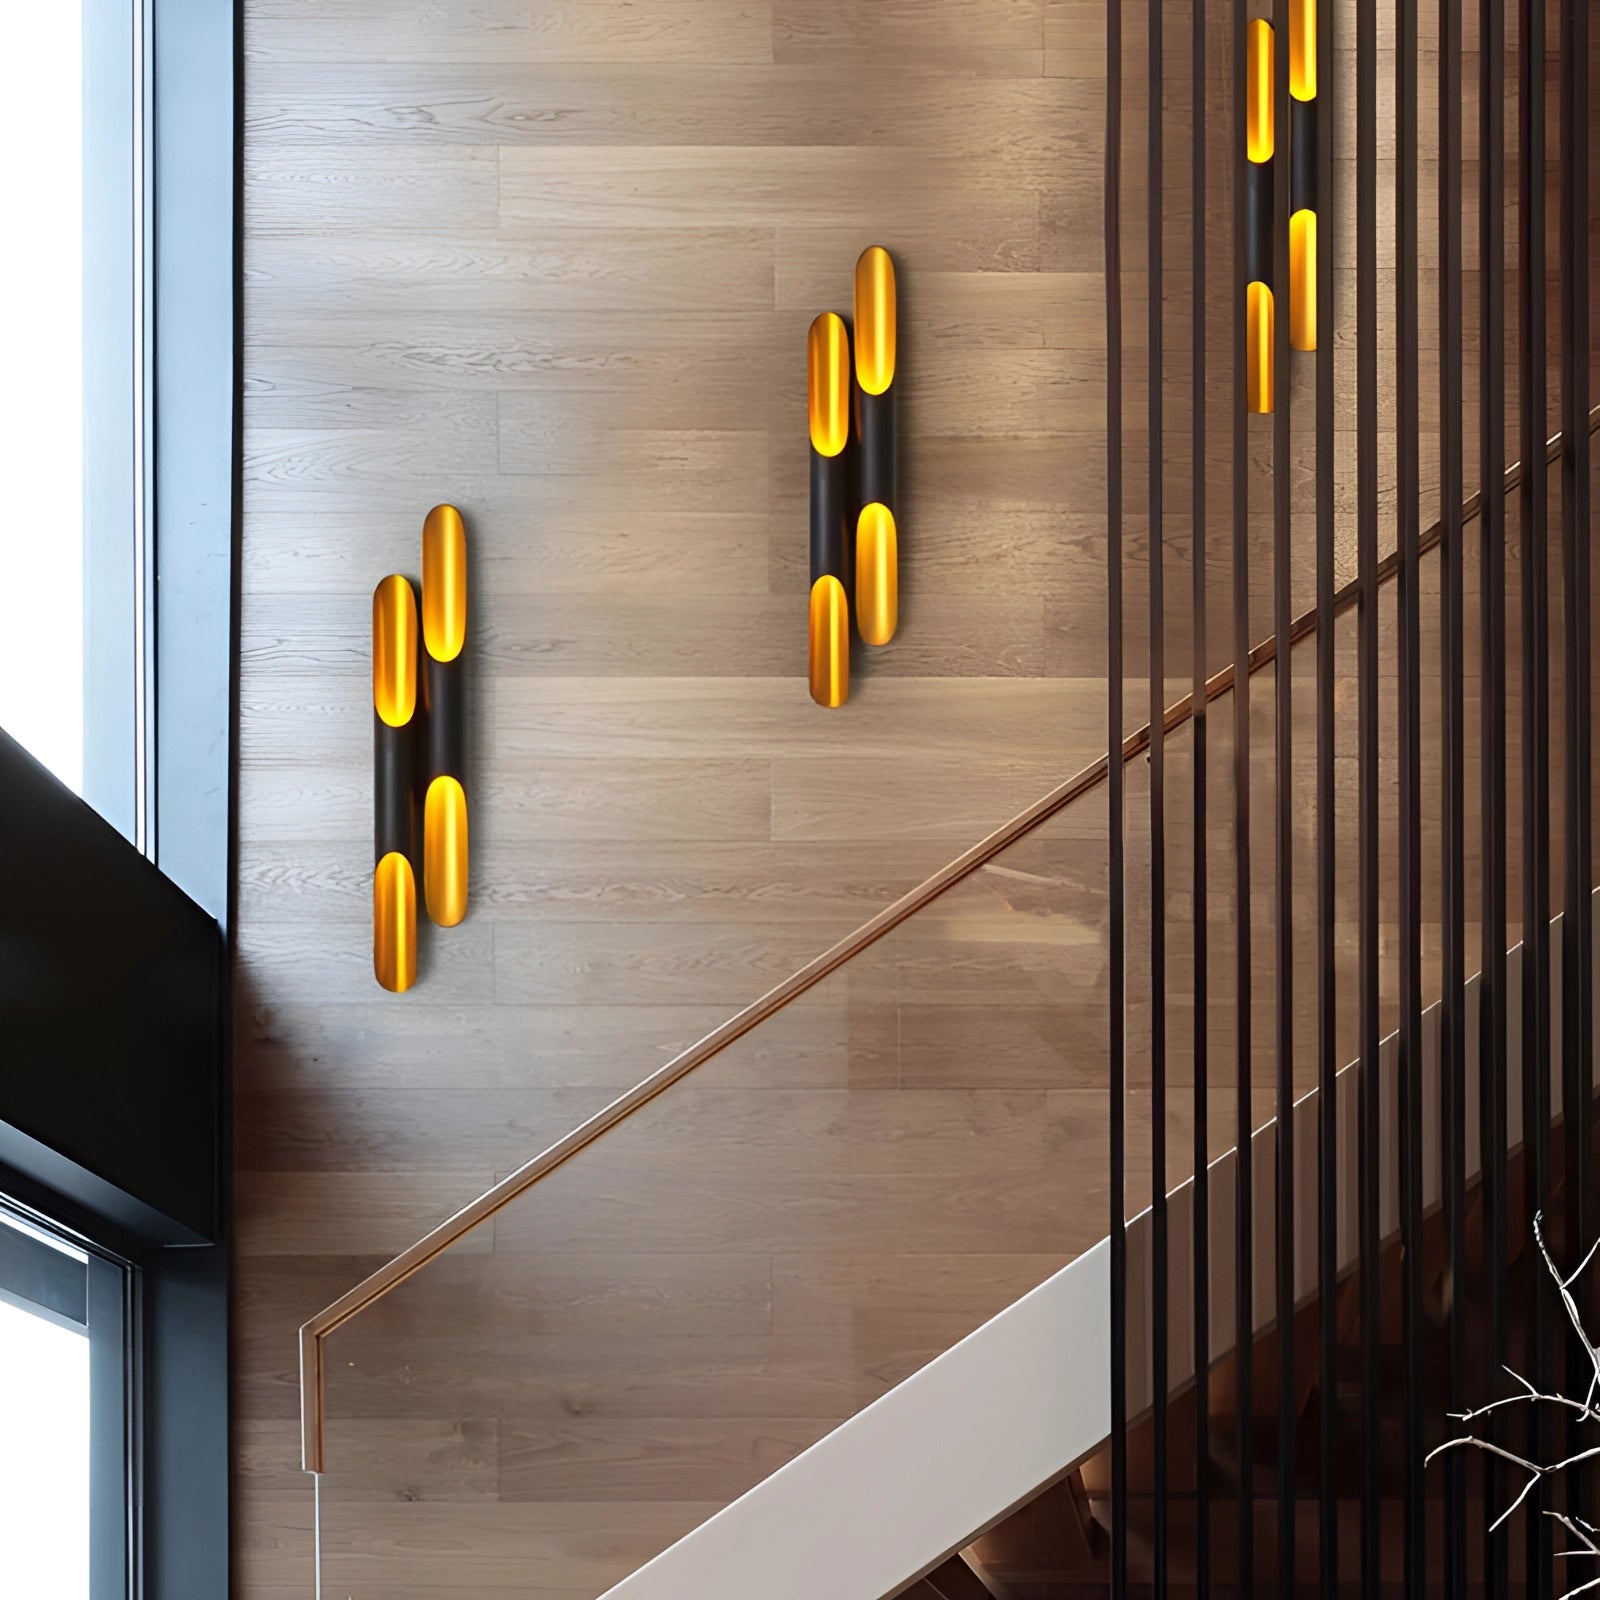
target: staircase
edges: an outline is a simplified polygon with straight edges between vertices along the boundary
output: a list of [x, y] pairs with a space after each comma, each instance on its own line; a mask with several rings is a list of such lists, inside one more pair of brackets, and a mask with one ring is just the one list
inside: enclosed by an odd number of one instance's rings
[[[666, 1600], [683, 1595], [729, 1600], [759, 1592], [772, 1600], [809, 1600], [825, 1555], [829, 1594], [841, 1600], [880, 1600], [889, 1595], [993, 1594], [1029, 1600], [1037, 1586], [1105, 1585], [1109, 1252], [1103, 1241], [614, 1588], [605, 1600]], [[1228, 1582], [1238, 1482], [1231, 1376], [1235, 1157], [1231, 1151], [1210, 1167], [1212, 1405], [1208, 1421], [1213, 1469], [1213, 1573]], [[1273, 1322], [1273, 1190], [1276, 1126], [1269, 1120], [1253, 1140], [1258, 1415], [1265, 1418], [1253, 1454], [1257, 1562], [1275, 1562], [1276, 1419], [1271, 1410], [1282, 1343]], [[1313, 1090], [1295, 1105], [1299, 1317], [1289, 1343], [1299, 1354], [1301, 1417], [1314, 1416], [1316, 1159], [1317, 1095]], [[1193, 1350], [1188, 1337], [1192, 1294], [1186, 1250], [1172, 1260], [1169, 1364], [1174, 1398], [1172, 1460], [1194, 1461]], [[1129, 1224], [1130, 1340], [1130, 1414], [1139, 1417], [1151, 1404], [1149, 1359], [1150, 1237], [1147, 1211]], [[1354, 1269], [1357, 1065], [1340, 1072], [1340, 1275]], [[1148, 1429], [1131, 1436], [1131, 1577], [1149, 1576]], [[1171, 1518], [1173, 1583], [1192, 1582], [1193, 1475]], [[1393, 1151], [1384, 1166], [1379, 1206], [1387, 1272], [1397, 1272], [1399, 1209]], [[1437, 1005], [1423, 1016], [1427, 1126], [1438, 1126], [1439, 1014]], [[1296, 1463], [1297, 1496], [1314, 1545], [1317, 1485], [1314, 1443]], [[1478, 1104], [1477, 977], [1468, 985], [1468, 1106]], [[1173, 1238], [1189, 1238], [1194, 1185], [1187, 1180], [1169, 1196]], [[1442, 1229], [1435, 1214], [1426, 1246], [1433, 1295], [1444, 1295]], [[1382, 1093], [1392, 1101], [1397, 1088], [1398, 1036], [1390, 1035], [1379, 1052]], [[1342, 1363], [1353, 1360], [1354, 1283], [1341, 1286]], [[1441, 1197], [1438, 1152], [1424, 1171], [1424, 1205], [1433, 1214]], [[1508, 1063], [1507, 1105], [1521, 1106], [1520, 1051]], [[1522, 949], [1508, 956], [1509, 992], [1520, 993]], [[1521, 1147], [1520, 1116], [1509, 1128], [1513, 1161]], [[1353, 1496], [1343, 1514], [1353, 1537], [1358, 1506]], [[1443, 1421], [1444, 1396], [1435, 1393], [1429, 1414]], [[1551, 950], [1560, 953], [1561, 921], [1551, 925]], [[1388, 1386], [1398, 1382], [1398, 1361], [1388, 1362]], [[1476, 1121], [1468, 1130], [1468, 1150], [1476, 1151]], [[1471, 1155], [1467, 1183], [1479, 1175]]]
[[[328, 1600], [695, 1599], [882, 1600], [895, 1594], [1047, 1600], [1107, 1585], [1110, 1387], [1105, 990], [1107, 892], [1075, 865], [1103, 847], [1105, 780], [1116, 764], [1126, 786], [1131, 871], [1140, 867], [1148, 726], [686, 1049], [344, 1294], [301, 1329], [304, 1464], [317, 1474], [317, 1593]], [[1203, 1424], [1193, 1402], [1192, 1165], [1168, 1166], [1169, 1575], [1193, 1579], [1197, 1432], [1203, 1425], [1212, 1575], [1229, 1580], [1241, 1489], [1252, 1492], [1256, 1570], [1275, 1560], [1278, 1464], [1273, 1191], [1278, 1127], [1258, 1094], [1251, 1141], [1254, 1375], [1248, 1481], [1241, 1472], [1232, 1280], [1236, 1166], [1231, 1114], [1214, 1113], [1208, 1147], [1210, 1396]], [[1316, 1374], [1317, 1095], [1308, 1062], [1294, 1111], [1296, 1253], [1296, 1497], [1314, 1549]], [[1151, 1577], [1151, 1218], [1129, 1223], [1129, 1550], [1132, 1581]], [[1338, 1074], [1338, 1264], [1345, 1275], [1356, 1261], [1356, 1066]], [[1384, 1271], [1397, 1278], [1396, 1039], [1380, 1049]], [[1521, 948], [1508, 961], [1508, 1153], [1520, 1148]], [[1165, 713], [1165, 743], [1175, 756], [1198, 709], [1241, 690], [1230, 667]], [[1466, 990], [1468, 1186], [1477, 1174], [1477, 979]], [[1128, 1147], [1148, 1150], [1149, 1110], [1137, 1022], [1129, 1042]], [[1437, 1008], [1422, 1016], [1423, 1128], [1439, 1126]], [[1423, 1233], [1429, 1295], [1450, 1296], [1437, 1219]], [[1212, 976], [1228, 972], [1232, 923], [1210, 918]], [[1439, 1146], [1424, 1140], [1423, 1203], [1441, 1195]], [[1551, 930], [1552, 1018], [1561, 1018], [1560, 917]], [[1183, 895], [1192, 867], [1168, 841], [1168, 894]], [[1210, 717], [1213, 771], [1229, 770], [1228, 727]], [[1358, 1326], [1353, 1283], [1342, 1282], [1337, 1311], [1343, 1338]], [[1248, 653], [1245, 680], [1279, 660], [1276, 637]], [[1181, 767], [1166, 780], [1169, 813], [1186, 810]], [[1283, 648], [1315, 635], [1316, 616], [1295, 618]], [[1167, 1063], [1177, 1085], [1186, 1062], [1174, 1029]], [[1356, 1352], [1342, 1347], [1334, 1371], [1341, 1391]]]

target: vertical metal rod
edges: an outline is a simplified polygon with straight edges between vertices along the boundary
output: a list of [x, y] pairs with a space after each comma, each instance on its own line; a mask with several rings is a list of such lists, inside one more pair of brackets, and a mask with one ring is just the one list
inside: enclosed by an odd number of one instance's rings
[[1249, 469], [1246, 402], [1246, 345], [1243, 307], [1248, 276], [1245, 197], [1246, 183], [1246, 0], [1233, 0], [1233, 62], [1234, 118], [1232, 153], [1234, 223], [1233, 268], [1230, 298], [1233, 313], [1232, 592], [1233, 717], [1236, 964], [1236, 1144], [1235, 1317], [1237, 1494], [1237, 1594], [1243, 1598], [1253, 1594], [1254, 1564], [1253, 1443], [1253, 1306], [1252, 1057], [1250, 811], [1250, 683], [1245, 667], [1249, 650]]
[[323, 1524], [321, 1486], [322, 1472], [313, 1473], [314, 1498], [313, 1513], [313, 1600], [323, 1600], [322, 1528]]
[[1426, 1530], [1422, 1472], [1421, 1231], [1422, 1092], [1421, 887], [1420, 662], [1418, 252], [1418, 0], [1398, 0], [1396, 51], [1396, 352], [1397, 379], [1396, 506], [1399, 565], [1398, 740], [1399, 798], [1399, 1010], [1401, 1291], [1404, 1439], [1403, 1577], [1406, 1600], [1422, 1600], [1426, 1570]]
[[1319, 1581], [1322, 1600], [1336, 1600], [1338, 1591], [1337, 1404], [1337, 1074], [1340, 1066], [1337, 1043], [1335, 839], [1335, 524], [1333, 434], [1334, 412], [1334, 244], [1333, 169], [1335, 72], [1332, 27], [1334, 4], [1325, 0], [1317, 8], [1317, 165], [1315, 194], [1318, 236], [1316, 299], [1319, 319], [1316, 361], [1316, 741], [1318, 992], [1318, 1274], [1320, 1325], [1319, 1352]]
[[[1480, 985], [1480, 1133], [1485, 1222], [1485, 1272], [1489, 1301], [1490, 1370], [1500, 1371], [1507, 1359], [1505, 1274], [1507, 1269], [1506, 1162], [1507, 1094], [1506, 900], [1505, 537], [1505, 498], [1496, 481], [1505, 463], [1504, 234], [1504, 0], [1480, 0], [1480, 397], [1480, 477], [1481, 789], [1483, 901], [1482, 963]], [[1502, 1600], [1509, 1590], [1509, 1560], [1505, 1537], [1487, 1531], [1504, 1503], [1506, 1476], [1498, 1457], [1483, 1452], [1484, 1581], [1488, 1600]], [[1489, 1441], [1504, 1448], [1504, 1428], [1500, 1412], [1485, 1418]]]
[[1164, 5], [1148, 5], [1147, 254], [1149, 585], [1148, 715], [1149, 727], [1151, 1082], [1151, 1174], [1153, 1461], [1152, 1543], [1154, 1592], [1158, 1600], [1166, 1596], [1168, 1553], [1168, 1221], [1166, 1197], [1166, 1052], [1165, 731], [1163, 424], [1163, 19]]
[[1192, 302], [1191, 347], [1192, 429], [1192, 591], [1191, 664], [1192, 674], [1193, 822], [1194, 1044], [1193, 1187], [1193, 1338], [1196, 1379], [1195, 1484], [1195, 1579], [1197, 1600], [1208, 1600], [1210, 1590], [1209, 1303], [1208, 950], [1209, 939], [1206, 808], [1208, 723], [1205, 688], [1208, 661], [1206, 542], [1206, 336], [1206, 106], [1205, 0], [1194, 0], [1191, 68]]
[[[1463, 405], [1461, 0], [1439, 0], [1439, 156], [1441, 480], [1441, 600], [1442, 864], [1443, 993], [1440, 1011], [1441, 1167], [1448, 1263], [1453, 1287], [1446, 1324], [1446, 1378], [1449, 1412], [1463, 1410], [1465, 1238], [1466, 995], [1464, 805], [1464, 644]], [[1445, 1458], [1444, 1592], [1451, 1597], [1465, 1594], [1466, 1459], [1460, 1451]], [[1486, 495], [1491, 487], [1486, 463], [1481, 478]]]
[[1379, 1426], [1381, 1301], [1379, 1192], [1381, 1172], [1379, 1072], [1379, 1034], [1378, 625], [1377, 549], [1378, 493], [1376, 167], [1376, 5], [1357, 6], [1356, 124], [1357, 352], [1357, 537], [1360, 592], [1358, 663], [1360, 1105], [1358, 1139], [1358, 1212], [1361, 1325], [1361, 1592], [1376, 1595], [1382, 1580]]
[[[1545, 217], [1545, 0], [1520, 0], [1519, 167], [1519, 373], [1523, 471], [1521, 501], [1523, 818], [1523, 1004], [1524, 1142], [1533, 1159], [1524, 1161], [1528, 1218], [1547, 1205], [1550, 1192], [1549, 797], [1548, 746], [1548, 477], [1539, 448], [1547, 433]], [[1546, 1509], [1550, 1503], [1540, 1482], [1526, 1500], [1527, 1583], [1530, 1594], [1552, 1593], [1553, 1567]], [[1530, 1319], [1531, 1339], [1527, 1375], [1541, 1392], [1548, 1392], [1549, 1307], [1542, 1275], [1535, 1276]], [[1527, 1406], [1527, 1459], [1544, 1460], [1549, 1441], [1543, 1406]]]
[[[1567, 1257], [1574, 1268], [1592, 1241], [1594, 1223], [1589, 1144], [1593, 1111], [1593, 956], [1591, 811], [1589, 474], [1588, 151], [1589, 0], [1564, 0], [1561, 48], [1561, 400], [1562, 404], [1561, 515], [1563, 561], [1565, 689], [1565, 873], [1563, 915], [1562, 1039]], [[1589, 1492], [1594, 1476], [1587, 1462], [1573, 1469], [1564, 1484], [1568, 1512], [1590, 1516]], [[1588, 1391], [1577, 1341], [1567, 1340], [1567, 1392]], [[1575, 1417], [1568, 1415], [1565, 1453], [1575, 1453], [1582, 1447]], [[1594, 1303], [1590, 1284], [1581, 1280], [1576, 1290], [1586, 1304]]]
[[1122, 344], [1120, 260], [1121, 0], [1107, 0], [1107, 64], [1104, 214], [1107, 338], [1108, 751], [1109, 917], [1110, 1021], [1110, 1362], [1112, 1595], [1119, 1600], [1127, 1591], [1127, 1394], [1126, 1390], [1127, 1258], [1125, 1206], [1125, 1061], [1126, 1029], [1124, 785], [1123, 763], [1114, 756], [1121, 749], [1123, 712], [1122, 567]]
[[[1293, 1332], [1294, 1302], [1294, 1174], [1293, 983], [1292, 650], [1278, 653], [1274, 669], [1275, 1036], [1275, 1316], [1278, 1353], [1277, 1448], [1277, 1541], [1279, 1593], [1293, 1594], [1295, 1567], [1294, 1442], [1297, 1416]], [[1288, 224], [1293, 153], [1284, 146], [1291, 135], [1289, 112], [1289, 20], [1286, 0], [1275, 0], [1273, 113], [1280, 147], [1274, 162], [1275, 216], [1272, 245], [1273, 281], [1284, 310], [1274, 318], [1273, 360], [1277, 398], [1273, 421], [1273, 627], [1276, 638], [1287, 639], [1291, 620], [1291, 414]]]

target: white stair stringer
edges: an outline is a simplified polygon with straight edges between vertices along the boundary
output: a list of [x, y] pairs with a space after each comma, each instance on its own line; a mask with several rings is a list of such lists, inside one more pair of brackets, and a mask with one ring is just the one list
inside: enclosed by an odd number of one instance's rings
[[[885, 1600], [909, 1586], [1096, 1452], [1110, 1434], [1109, 1239], [1103, 1240], [608, 1591], [602, 1600], [816, 1600]], [[1209, 1165], [1209, 1344], [1215, 1361], [1234, 1344], [1235, 1151]], [[1173, 1394], [1192, 1381], [1192, 1179], [1169, 1194], [1169, 1375]], [[1257, 1336], [1272, 1325], [1275, 1307], [1275, 1118], [1252, 1137], [1254, 1323]], [[1128, 1223], [1128, 1410], [1134, 1420], [1151, 1405], [1149, 1210]], [[1317, 1146], [1318, 1094], [1314, 1089], [1295, 1104], [1296, 1304], [1316, 1292]], [[1338, 1260], [1341, 1275], [1356, 1265], [1357, 1063], [1337, 1074]], [[1398, 1040], [1392, 1034], [1380, 1046], [1381, 1129], [1380, 1230], [1386, 1240], [1398, 1232], [1395, 1157]], [[1508, 954], [1507, 1149], [1521, 1145], [1520, 945]], [[1466, 1178], [1477, 1178], [1478, 1160], [1478, 978], [1467, 982]], [[1424, 1128], [1439, 1127], [1439, 1011], [1436, 1005], [1423, 1018]], [[1552, 1107], [1560, 1115], [1560, 917], [1551, 925]], [[1423, 1204], [1429, 1208], [1441, 1197], [1438, 1138], [1424, 1138]]]

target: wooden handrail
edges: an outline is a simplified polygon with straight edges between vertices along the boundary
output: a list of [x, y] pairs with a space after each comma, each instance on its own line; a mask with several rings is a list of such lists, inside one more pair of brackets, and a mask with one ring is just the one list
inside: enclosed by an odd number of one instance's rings
[[[1054, 789], [679, 1054], [538, 1155], [508, 1175], [303, 1324], [299, 1336], [303, 1468], [319, 1474], [324, 1466], [324, 1340], [544, 1177], [988, 862], [1000, 852], [1106, 780], [1110, 761], [1104, 755]], [[1162, 718], [1164, 733], [1171, 733], [1195, 716], [1193, 692], [1168, 706]], [[1249, 651], [1245, 676], [1252, 676], [1278, 657], [1278, 639], [1273, 635]], [[1203, 700], [1207, 704], [1233, 689], [1236, 665], [1230, 664], [1206, 680]], [[1151, 728], [1147, 723], [1124, 739], [1120, 755], [1124, 765], [1149, 749]], [[1317, 616], [1314, 608], [1292, 620], [1287, 641], [1290, 648], [1316, 632]], [[1360, 579], [1337, 591], [1332, 608], [1337, 616], [1360, 602]], [[1385, 583], [1399, 571], [1398, 551], [1379, 562], [1375, 582]], [[1441, 539], [1442, 523], [1435, 523], [1420, 536], [1419, 553], [1433, 549]], [[1518, 461], [1505, 470], [1501, 493], [1510, 493], [1521, 482], [1522, 466]], [[1462, 504], [1463, 524], [1481, 513], [1481, 490]], [[1559, 431], [1547, 440], [1546, 466], [1559, 457], [1563, 436]], [[1599, 405], [1589, 415], [1589, 433], [1600, 431]]]

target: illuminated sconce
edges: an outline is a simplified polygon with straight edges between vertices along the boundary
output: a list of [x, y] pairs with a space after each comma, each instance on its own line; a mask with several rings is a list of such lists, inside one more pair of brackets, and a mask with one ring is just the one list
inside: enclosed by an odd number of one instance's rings
[[465, 706], [463, 653], [466, 636], [466, 534], [457, 508], [440, 504], [426, 515], [423, 533], [421, 610], [411, 582], [399, 573], [384, 577], [375, 589], [371, 608], [375, 745], [374, 782], [375, 844], [373, 962], [377, 982], [391, 992], [407, 991], [417, 980], [418, 866], [420, 853], [422, 904], [435, 924], [454, 927], [465, 917], [468, 887], [468, 816], [465, 783]]
[[824, 312], [811, 323], [807, 344], [807, 382], [810, 449], [810, 581], [808, 643], [809, 688], [813, 699], [823, 706], [838, 707], [847, 700], [849, 687], [849, 608], [844, 583], [846, 575], [847, 480], [846, 453], [850, 431], [850, 361], [846, 325], [836, 313]]
[[1316, 0], [1290, 0], [1289, 29], [1290, 200], [1289, 237], [1289, 338], [1294, 350], [1313, 351], [1317, 348], [1316, 260], [1317, 256], [1316, 170], [1317, 162], [1317, 109]]
[[423, 698], [426, 723], [426, 788], [423, 809], [423, 881], [425, 906], [432, 921], [446, 927], [459, 925], [466, 913], [469, 869], [467, 801], [463, 781], [465, 766], [465, 703], [462, 653], [466, 636], [467, 567], [465, 527], [460, 512], [452, 505], [437, 505], [427, 514], [423, 530], [422, 579]]
[[897, 352], [896, 282], [892, 259], [882, 247], [873, 246], [864, 251], [856, 265], [854, 300], [854, 344], [859, 450], [859, 514], [856, 527], [855, 597], [858, 628], [864, 643], [876, 646], [889, 643], [897, 626], [898, 591], [895, 462], [895, 400], [893, 387]]
[[1276, 142], [1274, 91], [1274, 29], [1266, 22], [1257, 18], [1248, 23], [1246, 45], [1246, 157], [1246, 405], [1251, 413], [1270, 413], [1274, 408], [1274, 345], [1275, 305], [1272, 269], [1274, 216], [1273, 166]]
[[375, 587], [372, 608], [372, 643], [375, 750], [374, 792], [375, 802], [374, 936], [373, 953], [375, 975], [382, 988], [402, 993], [414, 984], [417, 972], [417, 889], [415, 872], [417, 731], [416, 727], [418, 634], [415, 595], [408, 578], [390, 574]]

